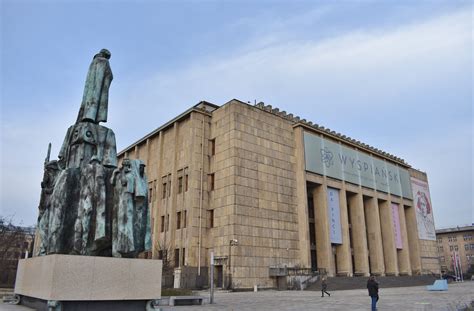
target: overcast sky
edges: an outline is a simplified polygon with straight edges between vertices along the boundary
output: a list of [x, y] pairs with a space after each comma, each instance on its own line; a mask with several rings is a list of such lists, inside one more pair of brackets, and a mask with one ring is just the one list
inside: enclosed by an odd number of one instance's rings
[[102, 48], [108, 48], [113, 53], [110, 61], [114, 76], [110, 90], [108, 126], [114, 130], [119, 151], [201, 100], [221, 105], [233, 98], [245, 101], [262, 101], [403, 158], [413, 167], [427, 172], [437, 228], [473, 223], [473, 71], [472, 1], [157, 1], [50, 1], [0, 0], [1, 40], [1, 190], [0, 215], [14, 215], [16, 222], [30, 225], [36, 222], [43, 166], [48, 143], [52, 143], [52, 158], [56, 158], [68, 127], [74, 123], [80, 105], [87, 70], [93, 56]]

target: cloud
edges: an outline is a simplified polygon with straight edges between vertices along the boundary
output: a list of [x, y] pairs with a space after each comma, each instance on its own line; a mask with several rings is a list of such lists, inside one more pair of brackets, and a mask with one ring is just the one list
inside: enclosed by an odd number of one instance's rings
[[[452, 194], [445, 191], [447, 185], [460, 183], [472, 186], [472, 178], [452, 172], [445, 178], [437, 163], [426, 156], [440, 151], [432, 139], [449, 128], [455, 129], [453, 135], [442, 140], [447, 149], [455, 150], [453, 136], [469, 137], [472, 147], [472, 130], [466, 133], [466, 127], [472, 127], [472, 90], [466, 94], [472, 83], [472, 51], [472, 27], [470, 10], [461, 10], [414, 23], [399, 26], [369, 27], [339, 33], [331, 37], [303, 30], [313, 21], [333, 12], [334, 8], [328, 6], [308, 12], [304, 15], [278, 19], [259, 28], [258, 20], [247, 19], [234, 21], [229, 27], [239, 28], [243, 25], [257, 30], [236, 49], [227, 50], [224, 41], [220, 50], [167, 71], [160, 71], [137, 80], [115, 79], [111, 91], [108, 126], [115, 131], [119, 150], [129, 145], [201, 100], [222, 104], [233, 98], [249, 101], [264, 101], [312, 121], [334, 129], [407, 159], [428, 172], [434, 204], [439, 211], [447, 209]], [[47, 116], [27, 115], [21, 123], [2, 122], [2, 213], [10, 213], [15, 205], [28, 210], [20, 217], [34, 221], [40, 191], [38, 186], [42, 173], [41, 165], [48, 141], [54, 142], [52, 155], [56, 155], [68, 126], [73, 123], [79, 105], [77, 100], [62, 98], [67, 102], [75, 103], [66, 111], [49, 110]], [[472, 191], [457, 203], [472, 209]], [[409, 141], [422, 143], [425, 152], [417, 153], [410, 151], [418, 145]], [[472, 167], [472, 162], [462, 156], [462, 164]], [[425, 123], [422, 127], [416, 121], [421, 115]], [[441, 158], [445, 162], [452, 157], [452, 153]], [[19, 186], [25, 179], [29, 180], [27, 187]], [[450, 219], [437, 213], [437, 219]], [[459, 214], [467, 217], [465, 208]], [[23, 142], [28, 136], [28, 144]], [[21, 197], [21, 205], [16, 202]]]

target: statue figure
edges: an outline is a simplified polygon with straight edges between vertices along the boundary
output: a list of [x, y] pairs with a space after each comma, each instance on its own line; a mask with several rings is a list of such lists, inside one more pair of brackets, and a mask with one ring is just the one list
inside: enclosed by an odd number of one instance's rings
[[147, 195], [148, 186], [143, 161], [124, 159], [121, 168], [117, 168], [117, 157], [115, 135], [112, 130], [98, 123], [107, 121], [108, 91], [113, 76], [109, 64], [110, 52], [103, 48], [94, 58], [88, 72], [82, 101], [76, 122], [69, 127], [59, 153], [57, 161], [49, 161], [50, 148], [45, 163], [39, 211], [38, 227], [41, 240], [39, 255], [54, 254], [52, 253], [102, 256], [135, 257], [142, 251], [151, 249], [150, 219]]
[[117, 157], [115, 135], [112, 130], [94, 123], [84, 122], [79, 122], [69, 128], [59, 154], [60, 163], [63, 168], [73, 168], [82, 167], [88, 164], [94, 154], [104, 166], [115, 168], [117, 165]]
[[99, 53], [95, 55], [88, 71], [84, 91], [83, 97], [77, 120], [77, 122], [83, 121], [97, 123], [107, 121], [108, 103], [108, 94], [110, 85], [113, 78], [112, 72], [108, 61], [112, 54], [106, 49], [102, 49]]
[[[74, 250], [78, 253], [83, 254], [90, 254], [90, 249], [93, 241], [105, 238], [106, 189], [105, 183], [106, 173], [104, 168], [96, 156], [92, 156], [90, 162], [83, 170], [80, 181], [80, 195], [77, 216], [74, 228], [75, 232]], [[91, 231], [91, 223], [93, 214], [95, 214], [95, 231]]]
[[135, 178], [134, 212], [133, 219], [133, 224], [134, 242], [137, 252], [140, 252], [151, 249], [151, 242], [148, 200], [148, 185], [147, 178], [145, 174], [145, 163], [141, 160], [131, 160], [132, 168]]
[[114, 197], [114, 204], [116, 207], [116, 214], [113, 226], [113, 232], [112, 253], [114, 257], [132, 257], [135, 252], [133, 232], [133, 216], [135, 184], [135, 177], [131, 168], [131, 163], [129, 159], [124, 159], [121, 168], [113, 171], [111, 179], [111, 184], [115, 186]]
[[113, 239], [112, 252], [114, 257], [133, 257], [143, 251], [151, 249], [151, 238], [147, 191], [148, 185], [144, 169], [146, 165], [140, 160], [131, 160], [127, 158], [123, 160], [122, 168], [115, 170], [112, 175], [111, 182], [115, 187], [114, 197], [117, 208], [117, 213], [113, 227]]
[[51, 196], [54, 189], [55, 183], [59, 170], [57, 160], [49, 161], [44, 165], [44, 172], [43, 179], [41, 183], [41, 194], [39, 206], [38, 229], [40, 245], [38, 249], [38, 255], [45, 255], [47, 252], [49, 222], [49, 218], [51, 202]]

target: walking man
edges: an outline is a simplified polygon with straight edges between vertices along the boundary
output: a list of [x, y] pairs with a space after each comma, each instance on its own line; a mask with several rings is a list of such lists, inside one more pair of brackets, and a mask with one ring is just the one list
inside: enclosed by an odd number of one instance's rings
[[323, 277], [321, 283], [321, 292], [322, 296], [320, 297], [324, 297], [324, 293], [326, 293], [329, 297], [330, 295], [331, 294], [327, 292], [327, 282], [326, 277]]
[[375, 276], [371, 275], [367, 283], [367, 287], [369, 295], [371, 298], [371, 310], [373, 311], [377, 311], [376, 304], [379, 299], [378, 291], [379, 287], [378, 283], [375, 278]]

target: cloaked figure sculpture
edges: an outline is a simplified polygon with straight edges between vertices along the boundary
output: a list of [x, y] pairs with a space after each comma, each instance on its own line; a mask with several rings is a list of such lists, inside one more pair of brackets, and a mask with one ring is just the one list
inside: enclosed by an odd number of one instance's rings
[[117, 169], [117, 157], [115, 135], [112, 130], [98, 123], [107, 121], [108, 99], [109, 88], [113, 77], [109, 62], [111, 54], [108, 50], [104, 49], [94, 56], [87, 75], [83, 98], [76, 123], [69, 127], [59, 153], [58, 160], [49, 161], [49, 153], [45, 162], [38, 222], [40, 242], [37, 255], [58, 254], [69, 254], [126, 257], [135, 257], [141, 252], [151, 249], [146, 178], [144, 171], [144, 163], [139, 160], [124, 159], [122, 169]]

